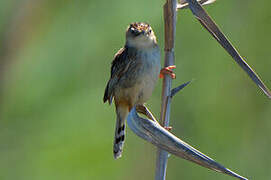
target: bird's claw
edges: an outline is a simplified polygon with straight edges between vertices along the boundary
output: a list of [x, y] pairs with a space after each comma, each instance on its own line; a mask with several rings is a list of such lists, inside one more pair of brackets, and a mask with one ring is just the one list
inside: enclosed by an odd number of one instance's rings
[[172, 126], [165, 126], [164, 129], [168, 130], [166, 131], [171, 131], [172, 130]]
[[171, 70], [176, 68], [176, 66], [174, 65], [170, 65], [172, 66], [169, 66], [162, 68], [160, 72], [160, 76], [158, 77], [163, 78], [164, 78], [165, 73], [166, 74], [170, 75], [171, 78], [174, 79], [176, 78], [176, 76], [174, 72]]

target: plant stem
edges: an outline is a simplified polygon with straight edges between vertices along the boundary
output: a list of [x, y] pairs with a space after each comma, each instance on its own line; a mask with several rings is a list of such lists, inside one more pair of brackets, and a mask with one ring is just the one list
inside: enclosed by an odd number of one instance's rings
[[[165, 54], [165, 58], [164, 67], [170, 66], [175, 64], [174, 49], [175, 38], [176, 26], [177, 0], [167, 0], [164, 6], [164, 14], [165, 48], [164, 47]], [[170, 97], [172, 81], [171, 77], [169, 75], [165, 75], [163, 80], [162, 91], [162, 98], [161, 111], [160, 122], [162, 126], [169, 126], [170, 114], [170, 109], [171, 99]], [[166, 174], [166, 170], [168, 157], [168, 153], [167, 152], [163, 150], [158, 148], [157, 152], [156, 167], [156, 172], [155, 179], [158, 180], [165, 180]]]

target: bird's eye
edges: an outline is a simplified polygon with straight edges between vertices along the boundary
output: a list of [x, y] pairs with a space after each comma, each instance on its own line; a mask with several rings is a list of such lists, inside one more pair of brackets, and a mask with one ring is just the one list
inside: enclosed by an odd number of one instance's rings
[[152, 33], [152, 30], [149, 30], [149, 33]]

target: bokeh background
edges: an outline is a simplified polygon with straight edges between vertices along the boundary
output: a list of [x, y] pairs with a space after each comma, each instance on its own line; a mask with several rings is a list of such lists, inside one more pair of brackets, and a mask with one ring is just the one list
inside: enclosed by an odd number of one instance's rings
[[[0, 5], [0, 158], [0, 180], [102, 180], [106, 179], [121, 180], [154, 179], [156, 148], [139, 138], [128, 128], [124, 153], [120, 160], [114, 160], [112, 154], [112, 145], [115, 121], [114, 107], [102, 103], [104, 89], [110, 73], [110, 64], [114, 54], [124, 43], [124, 33], [128, 24], [135, 21], [145, 21], [151, 24], [158, 38], [159, 45], [163, 50], [163, 17], [162, 13], [163, 0], [120, 0], [116, 1], [72, 0], [1, 0]], [[174, 98], [172, 106], [171, 124], [176, 135], [224, 165], [244, 176], [254, 179], [271, 179], [271, 102], [266, 97], [208, 33], [200, 25], [188, 9], [178, 13], [176, 48], [177, 79], [172, 83], [175, 86], [193, 79], [193, 82]], [[267, 0], [259, 2], [244, 0], [219, 0], [214, 4], [206, 7], [206, 9], [248, 62], [260, 75], [271, 88], [271, 59], [270, 55], [271, 27], [271, 2]], [[234, 178], [208, 170], [176, 157], [169, 157], [167, 180], [191, 179], [214, 179], [229, 180]], [[161, 79], [147, 105], [158, 118], [159, 116], [161, 95]]]

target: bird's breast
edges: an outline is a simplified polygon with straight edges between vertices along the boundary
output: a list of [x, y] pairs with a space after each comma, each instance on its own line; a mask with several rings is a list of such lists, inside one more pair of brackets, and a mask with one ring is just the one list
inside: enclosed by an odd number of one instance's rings
[[160, 62], [160, 55], [159, 48], [158, 50], [150, 51], [151, 52], [142, 53], [141, 59], [142, 67], [143, 67], [142, 70], [141, 75], [139, 75], [138, 84], [140, 86], [140, 90], [138, 99], [139, 103], [143, 103], [147, 101], [151, 95], [159, 76], [160, 71], [161, 67]]
[[119, 81], [117, 88], [115, 90], [115, 97], [124, 98], [131, 104], [139, 103], [141, 104], [146, 102], [150, 97], [157, 81], [159, 76], [161, 66], [160, 63], [160, 52], [157, 46], [157, 49], [146, 50], [138, 51], [133, 53], [133, 58], [128, 70]]

